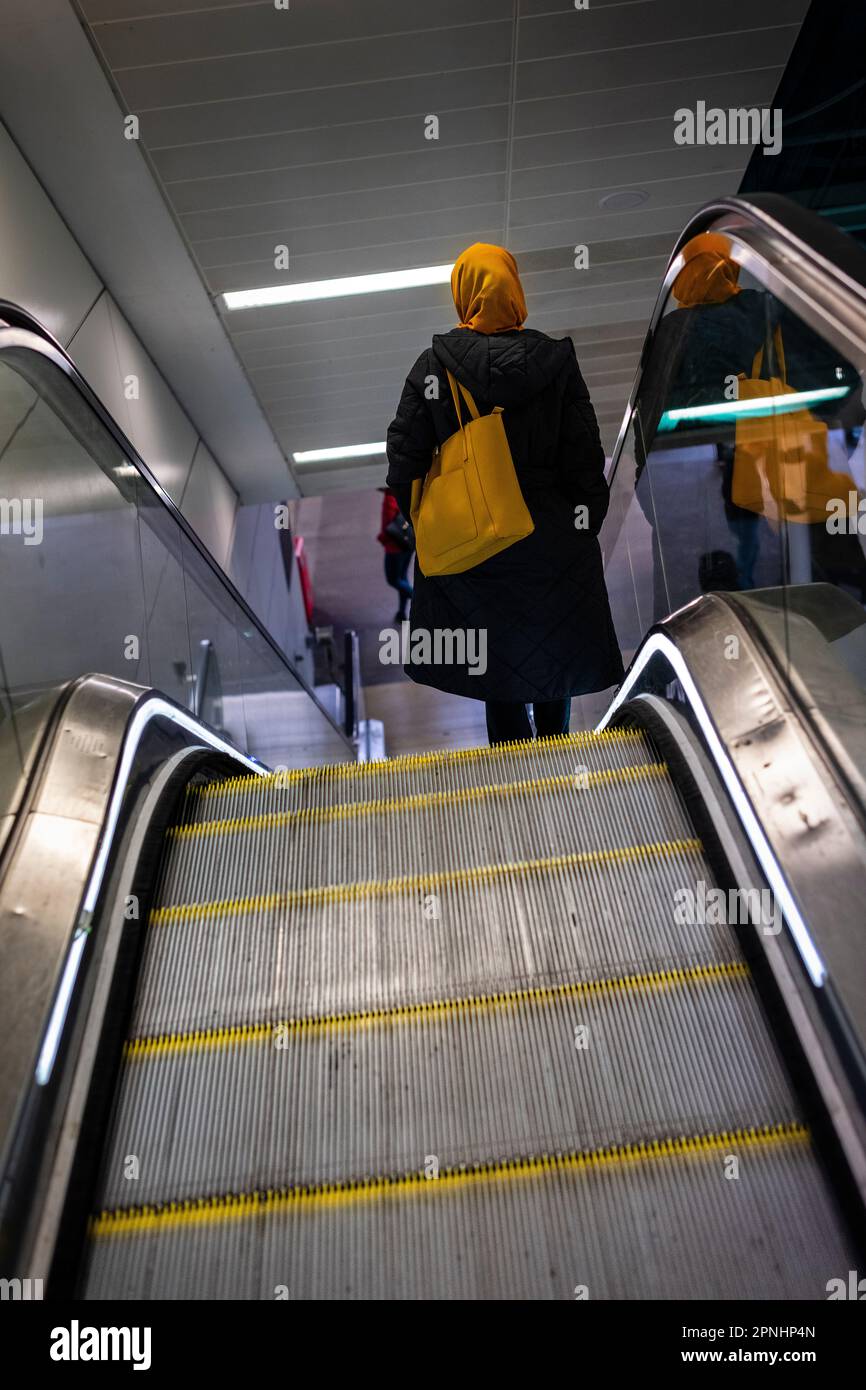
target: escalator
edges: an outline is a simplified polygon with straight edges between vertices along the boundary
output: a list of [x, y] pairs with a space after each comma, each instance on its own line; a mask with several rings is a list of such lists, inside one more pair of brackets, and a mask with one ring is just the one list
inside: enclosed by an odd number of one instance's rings
[[[601, 538], [617, 628], [631, 662], [623, 686], [606, 701], [595, 732], [488, 748], [432, 752], [372, 763], [349, 762], [320, 720], [318, 765], [298, 745], [273, 772], [170, 698], [112, 673], [82, 677], [45, 696], [0, 867], [0, 954], [5, 1042], [0, 1089], [4, 1127], [2, 1258], [10, 1277], [46, 1279], [49, 1295], [103, 1299], [446, 1298], [819, 1299], [863, 1257], [866, 1187], [866, 961], [862, 947], [866, 798], [860, 752], [866, 729], [866, 624], [854, 551], [838, 565], [815, 526], [774, 494], [747, 518], [732, 513], [725, 470], [739, 462], [731, 412], [715, 410], [672, 366], [679, 336], [660, 330], [685, 245], [708, 228], [726, 234], [770, 345], [782, 321], [793, 374], [812, 363], [825, 429], [849, 440], [854, 498], [863, 413], [856, 388], [866, 367], [866, 275], [839, 235], [780, 202], [710, 206], [685, 229], [671, 261], [610, 472], [612, 507]], [[64, 909], [49, 934], [41, 914], [50, 855], [63, 859]], [[695, 479], [704, 502], [685, 517], [669, 499]], [[726, 568], [763, 583], [697, 586]], [[57, 828], [87, 826], [79, 851]], [[235, 686], [224, 678], [220, 704], [232, 714]]]
[[[289, 794], [264, 778], [204, 788], [185, 807], [184, 822], [170, 833], [118, 1094], [118, 1111], [91, 1237], [88, 1297], [264, 1297], [285, 1283], [296, 1297], [567, 1296], [571, 1279], [599, 1296], [681, 1294], [691, 1287], [729, 1297], [774, 1287], [781, 1296], [803, 1297], [849, 1257], [798, 1106], [764, 1019], [743, 952], [728, 927], [672, 923], [670, 905], [680, 884], [716, 880], [664, 766], [636, 730], [453, 756], [408, 758], [384, 773], [374, 764], [301, 780]], [[726, 1201], [721, 1172], [730, 1153], [751, 1170], [749, 1199]], [[627, 1243], [646, 1244], [664, 1211], [665, 1246], [638, 1263]], [[124, 1157], [141, 1152], [142, 1170], [130, 1208]], [[622, 1232], [623, 1247], [603, 1248], [604, 1231]], [[761, 1211], [761, 1242], [752, 1239], [756, 1205]], [[664, 1267], [671, 1244], [679, 1251], [676, 1269]], [[696, 1226], [694, 1212], [710, 1207], [714, 1215]]]

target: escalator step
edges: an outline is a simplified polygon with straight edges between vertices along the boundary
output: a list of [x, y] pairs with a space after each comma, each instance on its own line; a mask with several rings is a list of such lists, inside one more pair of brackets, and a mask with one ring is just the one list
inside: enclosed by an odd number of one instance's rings
[[[597, 983], [594, 987], [515, 991], [490, 1002], [468, 1000], [340, 1020], [307, 1019], [303, 1028], [242, 1031], [182, 1047], [165, 1038], [130, 1050], [121, 1085], [118, 1120], [106, 1172], [103, 1205], [120, 1207], [134, 1191], [136, 1204], [185, 1200], [213, 1193], [365, 1178], [374, 1173], [418, 1168], [432, 1151], [444, 1166], [496, 1159], [504, 1153], [594, 1149], [616, 1143], [636, 1143], [663, 1132], [687, 1135], [718, 1129], [733, 1130], [799, 1119], [771, 1039], [764, 1028], [754, 989], [743, 965]], [[138, 1178], [131, 1185], [125, 1169], [131, 1154], [138, 1158]]]
[[688, 838], [691, 833], [664, 765], [646, 764], [583, 775], [578, 782], [573, 774], [486, 785], [287, 812], [276, 812], [175, 828], [171, 833], [173, 849], [159, 898], [162, 904], [176, 903], [179, 887], [213, 899], [229, 895], [240, 879], [248, 896], [276, 889], [412, 874], [422, 866], [428, 872], [568, 853], [576, 848], [592, 851], [642, 843], [650, 823], [656, 838], [664, 841]]
[[853, 1265], [796, 1099], [742, 954], [737, 932], [710, 913], [681, 913], [681, 896], [715, 888], [714, 877], [664, 765], [641, 734], [618, 731], [205, 785], [187, 797], [180, 822], [168, 835], [150, 919], [92, 1236], [86, 1293], [91, 1297], [313, 1297], [571, 1297], [584, 1284], [594, 1297], [822, 1297], [827, 1280]]
[[332, 805], [352, 801], [409, 795], [427, 791], [452, 790], [543, 775], [567, 775], [656, 761], [655, 755], [641, 731], [621, 729], [600, 734], [585, 733], [471, 749], [446, 750], [363, 763], [351, 762], [278, 772], [265, 776], [244, 776], [190, 788], [184, 816], [185, 822], [230, 819], [235, 816]]
[[240, 1016], [250, 1022], [309, 1013], [328, 1013], [406, 1004], [458, 994], [492, 992], [532, 983], [558, 983], [737, 958], [736, 942], [728, 926], [677, 920], [673, 904], [681, 885], [712, 878], [695, 839], [669, 844], [634, 846], [610, 853], [592, 852], [519, 863], [480, 866], [470, 870], [330, 887], [217, 903], [187, 903], [156, 909], [146, 937], [144, 962], [132, 1023], [133, 1034], [150, 1034], [229, 1025]]
[[403, 1299], [427, 1298], [588, 1299], [622, 1298], [823, 1299], [827, 1280], [856, 1265], [854, 1254], [840, 1235], [830, 1198], [802, 1125], [766, 1133], [720, 1134], [553, 1159], [517, 1160], [511, 1168], [429, 1180], [413, 1173], [409, 1199], [399, 1180], [344, 1195], [321, 1185], [313, 1192], [262, 1193], [220, 1204], [208, 1199], [162, 1218], [156, 1213], [105, 1213], [94, 1225], [87, 1295], [92, 1298]]

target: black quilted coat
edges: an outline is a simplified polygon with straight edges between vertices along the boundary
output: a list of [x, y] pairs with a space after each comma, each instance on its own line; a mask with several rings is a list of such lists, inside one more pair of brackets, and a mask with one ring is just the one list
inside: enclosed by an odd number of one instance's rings
[[[417, 682], [467, 697], [527, 703], [549, 701], [602, 689], [618, 683], [623, 673], [604, 581], [597, 534], [609, 505], [603, 455], [594, 412], [569, 339], [554, 340], [532, 329], [489, 335], [461, 328], [435, 338], [411, 369], [387, 437], [388, 483], [406, 517], [409, 513], [412, 480], [427, 473], [435, 443], [445, 441], [458, 427], [445, 369], [470, 389], [481, 414], [501, 404], [507, 436], [523, 494], [535, 525], [534, 533], [467, 572], [451, 576], [425, 577], [415, 561], [411, 629], [485, 629], [487, 633], [487, 671], [472, 675], [466, 665], [406, 664], [406, 673]], [[575, 528], [575, 506], [588, 508], [589, 528]], [[438, 399], [428, 399], [432, 377], [438, 379]]]

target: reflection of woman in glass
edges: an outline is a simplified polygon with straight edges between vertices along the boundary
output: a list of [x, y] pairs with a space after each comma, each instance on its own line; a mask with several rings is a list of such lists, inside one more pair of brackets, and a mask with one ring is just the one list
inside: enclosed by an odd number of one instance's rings
[[658, 321], [654, 334], [651, 355], [642, 378], [638, 405], [643, 443], [647, 452], [652, 448], [662, 413], [669, 410], [724, 401], [728, 379], [750, 371], [754, 355], [764, 342], [766, 321], [766, 293], [738, 286], [739, 266], [731, 259], [729, 238], [717, 233], [704, 233], [694, 238], [681, 252], [684, 263], [670, 290], [678, 308]]
[[[821, 413], [832, 409], [840, 423], [849, 424], [859, 377], [834, 349], [766, 291], [741, 287], [727, 237], [707, 232], [693, 239], [682, 251], [683, 263], [671, 289], [678, 308], [664, 317], [657, 326], [639, 396], [636, 427], [637, 497], [653, 531], [655, 617], [695, 596], [697, 580], [701, 589], [751, 588], [760, 583], [778, 584], [786, 571], [790, 583], [824, 579], [866, 595], [866, 563], [855, 536], [828, 533], [824, 499], [848, 496], [849, 478], [830, 465], [828, 431]], [[739, 400], [758, 404], [765, 397], [767, 407], [714, 424], [705, 417], [670, 433], [661, 431], [664, 412]], [[714, 444], [721, 471], [721, 508], [706, 507], [708, 465], [699, 448]], [[833, 387], [834, 406], [780, 408], [779, 399], [798, 392]], [[645, 467], [649, 452], [669, 440], [672, 452], [660, 456], [650, 478]], [[723, 515], [736, 555], [723, 548], [727, 536], [719, 524]], [[755, 576], [760, 556], [763, 575]]]
[[[739, 266], [731, 259], [729, 238], [715, 232], [696, 236], [682, 251], [683, 264], [670, 290], [677, 307], [658, 322], [640, 386], [635, 433], [637, 499], [652, 528], [655, 619], [694, 596], [698, 573], [701, 587], [753, 588], [760, 517], [732, 503], [731, 489], [733, 429], [720, 425], [719, 432], [731, 436], [717, 447], [723, 467], [722, 490], [725, 520], [735, 542], [736, 560], [720, 548], [701, 554], [692, 507], [684, 507], [677, 468], [656, 469], [651, 483], [645, 468], [664, 411], [723, 402], [731, 379], [750, 370], [754, 354], [764, 340], [767, 311], [764, 292], [739, 287]], [[663, 534], [668, 570], [662, 564], [659, 532]], [[725, 540], [724, 531], [715, 538], [719, 548]]]

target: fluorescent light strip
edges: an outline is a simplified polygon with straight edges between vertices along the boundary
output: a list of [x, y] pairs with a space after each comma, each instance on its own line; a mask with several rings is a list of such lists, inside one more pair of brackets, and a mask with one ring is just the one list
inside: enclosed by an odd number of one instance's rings
[[[114, 787], [102, 831], [98, 850], [84, 896], [81, 916], [88, 917], [92, 913], [100, 891], [133, 760], [147, 724], [156, 717], [165, 717], [194, 735], [200, 742], [228, 755], [248, 768], [250, 772], [264, 775], [267, 769], [203, 726], [191, 716], [159, 697], [154, 697], [138, 708], [129, 724], [114, 781]], [[79, 925], [76, 929], [64, 966], [60, 983], [44, 1035], [36, 1066], [35, 1079], [37, 1084], [45, 1085], [50, 1079], [82, 960], [89, 929]]]
[[300, 464], [343, 459], [385, 455], [386, 451], [386, 442], [382, 442], [340, 446], [307, 451], [293, 452], [293, 462]]
[[667, 659], [684, 689], [754, 851], [787, 921], [793, 938], [810, 978], [817, 988], [826, 982], [827, 970], [806, 923], [782, 873], [781, 868], [745, 793], [736, 771], [716, 730], [680, 651], [664, 633], [654, 633], [645, 641], [620, 690], [595, 731], [600, 733], [608, 726], [613, 715], [629, 697], [640, 675], [653, 656], [660, 653]]
[[453, 263], [440, 265], [307, 282], [262, 287], [254, 289], [224, 292], [222, 297], [227, 310], [234, 310], [303, 302], [441, 284], [450, 282]]
[[692, 420], [704, 418], [723, 418], [770, 413], [787, 413], [808, 404], [835, 399], [848, 394], [848, 387], [816, 389], [802, 392], [738, 401], [729, 401], [706, 405], [673, 409], [664, 412], [659, 428], [670, 428], [680, 420]]

